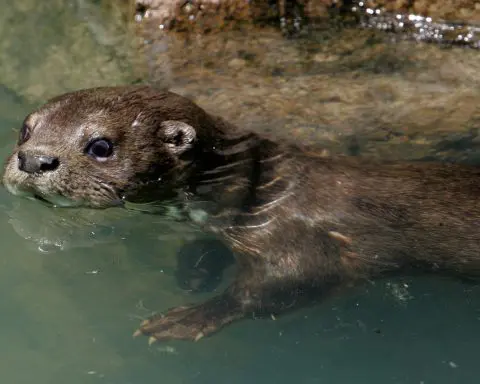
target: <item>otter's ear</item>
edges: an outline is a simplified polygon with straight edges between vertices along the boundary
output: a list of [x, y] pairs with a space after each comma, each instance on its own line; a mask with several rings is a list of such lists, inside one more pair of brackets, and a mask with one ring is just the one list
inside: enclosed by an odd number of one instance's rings
[[163, 138], [167, 146], [172, 153], [179, 155], [187, 151], [193, 147], [194, 142], [196, 138], [196, 132], [194, 128], [190, 125], [181, 121], [169, 120], [161, 123], [162, 132], [164, 137]]

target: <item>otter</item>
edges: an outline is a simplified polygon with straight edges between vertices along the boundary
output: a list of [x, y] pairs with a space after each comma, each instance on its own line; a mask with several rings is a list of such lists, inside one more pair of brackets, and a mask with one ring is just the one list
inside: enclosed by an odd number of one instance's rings
[[136, 85], [79, 90], [55, 97], [25, 118], [14, 151], [6, 161], [3, 184], [12, 194], [40, 200], [55, 207], [130, 208], [139, 204], [153, 215], [176, 211], [176, 219], [190, 222], [223, 241], [235, 255], [236, 276], [225, 290], [204, 302], [170, 309], [163, 315], [155, 315], [143, 322], [133, 334], [149, 336], [149, 341], [176, 339], [196, 341], [217, 331], [227, 325], [251, 315], [275, 315], [319, 300], [343, 287], [369, 279], [411, 271], [443, 273], [455, 277], [477, 279], [480, 273], [480, 169], [474, 166], [425, 162], [379, 162], [358, 157], [325, 156], [292, 143], [282, 142], [242, 129], [208, 113], [191, 101], [174, 93]]

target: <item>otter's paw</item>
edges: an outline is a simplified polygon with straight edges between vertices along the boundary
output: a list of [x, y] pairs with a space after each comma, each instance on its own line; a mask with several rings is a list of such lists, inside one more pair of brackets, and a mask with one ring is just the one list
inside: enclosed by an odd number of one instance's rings
[[239, 311], [218, 300], [213, 300], [197, 306], [178, 307], [171, 309], [164, 314], [155, 315], [142, 323], [139, 329], [135, 331], [134, 336], [144, 335], [149, 336], [149, 344], [159, 341], [176, 339], [181, 340], [197, 341], [204, 337], [217, 331], [225, 325], [243, 316]]

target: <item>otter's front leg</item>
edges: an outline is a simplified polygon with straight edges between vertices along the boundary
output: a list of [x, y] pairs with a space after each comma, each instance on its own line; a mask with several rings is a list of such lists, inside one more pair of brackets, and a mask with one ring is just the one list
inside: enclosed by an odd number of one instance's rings
[[[200, 304], [169, 309], [164, 315], [159, 314], [143, 322], [134, 335], [150, 335], [150, 341], [176, 339], [196, 341], [219, 330], [232, 322], [252, 315], [259, 316], [278, 314], [297, 308], [331, 293], [345, 283], [348, 272], [358, 260], [347, 247], [349, 243], [347, 238], [336, 232], [328, 233], [306, 230], [301, 240], [317, 249], [317, 254], [307, 255], [300, 253], [291, 253], [287, 246], [284, 253], [268, 254], [266, 251], [262, 258], [245, 254], [237, 259], [239, 270], [236, 280], [224, 293]], [[265, 249], [269, 248], [269, 244], [265, 244]], [[299, 248], [306, 248], [300, 243]]]
[[169, 310], [164, 314], [158, 314], [144, 321], [133, 336], [144, 335], [150, 336], [149, 343], [162, 340], [175, 339], [196, 341], [204, 337], [217, 331], [224, 326], [236, 320], [243, 318], [249, 310], [242, 304], [242, 300], [234, 295], [231, 290], [227, 290], [222, 295], [216, 296], [206, 302], [196, 305], [176, 307]]
[[340, 284], [336, 282], [309, 283], [294, 281], [264, 281], [252, 287], [250, 279], [239, 279], [222, 294], [214, 297], [201, 304], [171, 308], [164, 314], [158, 314], [144, 321], [133, 336], [143, 335], [150, 336], [149, 343], [157, 341], [173, 339], [196, 341], [217, 331], [223, 327], [237, 320], [255, 315], [262, 317], [273, 314], [279, 314], [306, 304], [316, 298], [322, 297]]

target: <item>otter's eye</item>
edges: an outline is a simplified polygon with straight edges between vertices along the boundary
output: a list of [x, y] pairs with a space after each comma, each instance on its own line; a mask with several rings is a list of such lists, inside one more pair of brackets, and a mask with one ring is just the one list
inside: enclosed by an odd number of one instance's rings
[[96, 139], [92, 141], [87, 145], [86, 149], [86, 153], [94, 158], [99, 161], [103, 161], [112, 155], [113, 151], [113, 144], [108, 140], [103, 138], [101, 139]]
[[19, 146], [26, 142], [30, 137], [31, 131], [29, 126], [25, 124], [24, 123], [20, 131], [19, 136], [17, 143]]

